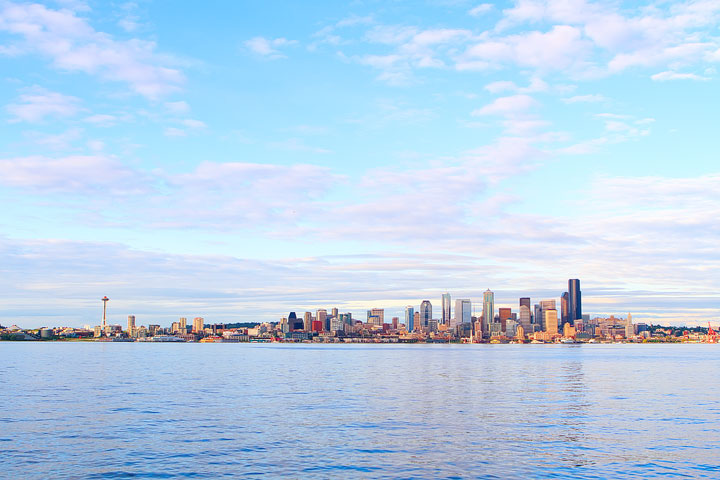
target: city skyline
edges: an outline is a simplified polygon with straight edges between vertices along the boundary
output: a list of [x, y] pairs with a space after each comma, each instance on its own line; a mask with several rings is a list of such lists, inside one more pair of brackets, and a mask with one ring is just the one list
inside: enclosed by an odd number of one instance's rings
[[632, 314], [646, 323], [697, 326], [720, 319], [716, 216], [720, 211], [720, 175], [714, 101], [718, 88], [720, 3], [710, 0], [668, 2], [523, 0], [488, 3], [454, 0], [378, 2], [217, 2], [207, 6], [189, 3], [2, 0], [0, 12], [0, 176], [0, 322], [22, 326], [96, 323], [98, 298], [111, 297], [111, 315], [169, 323], [183, 316], [215, 318], [236, 322], [276, 319], [279, 313], [334, 306], [361, 316], [368, 307], [383, 306], [403, 319], [405, 306], [429, 299], [442, 320], [441, 292], [477, 303], [488, 286], [495, 294], [494, 307], [516, 308], [518, 298], [555, 299], [559, 318], [572, 313], [570, 278], [583, 278], [583, 313]]

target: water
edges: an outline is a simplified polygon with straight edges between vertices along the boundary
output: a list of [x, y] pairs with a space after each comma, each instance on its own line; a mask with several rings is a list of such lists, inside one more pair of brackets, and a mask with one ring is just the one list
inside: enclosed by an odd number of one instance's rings
[[0, 343], [0, 477], [24, 479], [71, 478], [251, 478], [263, 476], [289, 478], [720, 478], [720, 345], [372, 345], [4, 343]]

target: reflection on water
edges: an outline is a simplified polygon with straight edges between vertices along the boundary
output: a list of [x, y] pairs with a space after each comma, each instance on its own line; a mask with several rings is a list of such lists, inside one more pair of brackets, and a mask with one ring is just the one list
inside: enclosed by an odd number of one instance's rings
[[718, 346], [700, 345], [327, 345], [17, 343], [0, 343], [0, 403], [0, 447], [7, 478], [121, 478], [125, 477], [208, 478], [269, 475], [277, 477], [460, 478], [643, 478], [664, 476], [717, 477], [720, 466], [720, 400]]

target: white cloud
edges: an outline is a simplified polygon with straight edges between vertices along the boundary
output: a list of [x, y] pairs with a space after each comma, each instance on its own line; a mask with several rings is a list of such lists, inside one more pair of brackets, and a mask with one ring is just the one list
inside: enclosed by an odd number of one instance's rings
[[107, 114], [96, 114], [88, 116], [83, 120], [86, 122], [98, 126], [104, 127], [108, 127], [116, 124], [119, 119], [116, 116]]
[[569, 104], [578, 103], [593, 103], [604, 102], [608, 100], [607, 98], [602, 95], [598, 94], [590, 94], [586, 95], [580, 95], [562, 99], [562, 101]]
[[94, 194], [98, 192], [117, 194], [140, 190], [144, 186], [142, 176], [111, 157], [100, 155], [72, 155], [63, 157], [34, 156], [0, 159], [0, 185], [8, 187], [25, 188], [44, 193], [60, 192], [71, 193]]
[[196, 129], [205, 128], [206, 124], [203, 122], [198, 120], [192, 119], [183, 119], [181, 123], [185, 126], [189, 128]]
[[164, 103], [165, 108], [171, 113], [176, 114], [181, 114], [188, 113], [190, 110], [188, 103], [184, 101], [176, 101], [174, 102], [168, 102]]
[[187, 132], [184, 130], [174, 127], [167, 127], [163, 132], [165, 136], [170, 137], [182, 137], [187, 136]]
[[42, 121], [47, 117], [68, 117], [77, 114], [80, 110], [79, 104], [80, 100], [75, 97], [49, 91], [43, 88], [37, 86], [25, 90], [25, 93], [21, 94], [19, 98], [20, 102], [8, 105], [5, 109], [14, 117], [10, 122], [19, 122], [21, 121], [34, 123]]
[[468, 14], [472, 16], [478, 16], [482, 15], [491, 11], [494, 7], [492, 4], [488, 3], [484, 3], [478, 5], [470, 10], [469, 10]]
[[244, 44], [248, 50], [257, 55], [270, 59], [277, 59], [286, 58], [286, 56], [279, 50], [280, 48], [297, 44], [297, 41], [280, 38], [270, 39], [258, 36], [244, 42]]
[[687, 80], [706, 81], [710, 78], [691, 73], [682, 73], [671, 71], [665, 71], [652, 75], [651, 78], [654, 81], [660, 81], [683, 80]]
[[103, 80], [125, 82], [133, 91], [149, 98], [157, 98], [177, 90], [184, 80], [183, 74], [177, 69], [172, 67], [170, 57], [155, 53], [156, 43], [136, 39], [117, 41], [108, 34], [94, 30], [87, 21], [69, 10], [54, 10], [38, 4], [20, 4], [6, 1], [0, 8], [0, 30], [22, 38], [20, 48], [29, 53], [37, 53], [51, 59], [53, 66], [59, 70], [77, 71], [100, 76]]
[[479, 109], [474, 110], [472, 113], [473, 116], [493, 115], [506, 115], [524, 112], [538, 105], [538, 101], [527, 95], [522, 94], [518, 95], [497, 98], [491, 103]]

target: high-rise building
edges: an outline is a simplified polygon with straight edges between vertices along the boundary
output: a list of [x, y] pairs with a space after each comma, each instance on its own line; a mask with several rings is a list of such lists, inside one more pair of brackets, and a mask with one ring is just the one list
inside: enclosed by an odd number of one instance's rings
[[323, 330], [326, 331], [330, 331], [330, 326], [328, 320], [327, 314], [327, 310], [325, 309], [318, 309], [316, 312], [316, 320], [320, 322], [321, 322]]
[[304, 326], [304, 321], [303, 319], [299, 319], [294, 311], [289, 313], [288, 320], [289, 326], [291, 331], [298, 330], [303, 330]]
[[193, 319], [193, 323], [192, 332], [197, 334], [198, 333], [202, 333], [204, 330], [204, 318], [202, 317], [196, 317]]
[[132, 335], [133, 330], [135, 327], [135, 322], [136, 318], [135, 315], [128, 315], [127, 322], [127, 331], [129, 335]]
[[530, 307], [524, 304], [520, 306], [519, 322], [522, 326], [525, 332], [532, 332], [532, 327], [531, 322], [532, 324], [531, 316]]
[[456, 325], [461, 324], [472, 324], [472, 305], [470, 299], [456, 299], [455, 306], [455, 319]]
[[544, 319], [542, 315], [542, 309], [540, 305], [539, 304], [535, 304], [533, 310], [533, 323], [537, 325], [539, 325], [539, 328], [541, 331], [544, 323]]
[[519, 300], [519, 305], [520, 307], [525, 306], [527, 306], [528, 309], [531, 309], [531, 301], [530, 297], [521, 297]]
[[185, 317], [180, 317], [179, 322], [179, 326], [178, 331], [179, 329], [180, 333], [185, 334], [187, 333], [187, 318]]
[[451, 297], [449, 293], [444, 293], [442, 296], [442, 313], [441, 324], [446, 325], [450, 325], [451, 313]]
[[414, 312], [414, 331], [418, 331], [422, 330], [422, 324], [419, 311], [415, 311], [417, 312]]
[[367, 323], [371, 323], [375, 325], [379, 325], [382, 326], [384, 322], [384, 309], [378, 308], [374, 308], [368, 311], [368, 316]]
[[399, 317], [393, 317], [392, 320], [392, 326], [393, 330], [397, 330], [398, 329], [399, 321]]
[[501, 331], [505, 332], [507, 329], [507, 322], [511, 317], [512, 312], [511, 308], [510, 308], [502, 307], [504, 308], [499, 308], [499, 318], [501, 325]]
[[494, 293], [488, 289], [484, 292], [483, 297], [483, 322], [483, 332], [490, 332], [490, 324], [494, 322]]
[[426, 329], [429, 327], [430, 320], [432, 319], [432, 306], [430, 300], [423, 300], [420, 306], [420, 314], [421, 326]]
[[407, 331], [410, 332], [414, 331], [414, 307], [409, 305], [405, 307], [405, 326]]
[[306, 312], [304, 313], [303, 322], [303, 329], [308, 332], [312, 330], [312, 313], [310, 312]]
[[564, 324], [569, 322], [568, 299], [568, 292], [564, 292], [561, 297], [561, 324], [564, 325]]
[[568, 284], [568, 309], [569, 321], [572, 325], [575, 319], [583, 319], [582, 313], [581, 298], [580, 283], [580, 279], [569, 279]]
[[545, 326], [545, 331], [550, 334], [558, 334], [558, 319], [557, 310], [554, 308], [549, 308], [547, 309], [543, 309], [544, 314]]

